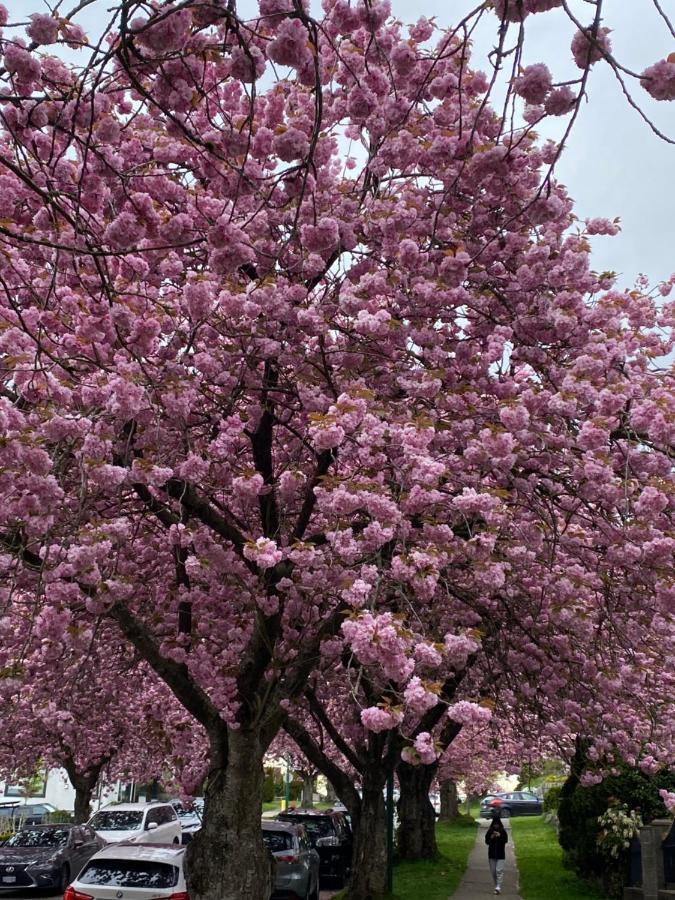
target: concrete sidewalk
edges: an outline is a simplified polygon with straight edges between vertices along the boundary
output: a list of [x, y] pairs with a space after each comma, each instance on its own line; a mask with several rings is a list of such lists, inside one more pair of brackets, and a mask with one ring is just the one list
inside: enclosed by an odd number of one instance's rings
[[[481, 898], [494, 897], [494, 887], [488, 865], [487, 848], [485, 844], [485, 834], [489, 823], [482, 820], [479, 824], [476, 843], [469, 857], [467, 868], [464, 877], [457, 890], [452, 896], [451, 900], [477, 900]], [[501, 897], [507, 900], [520, 900], [518, 890], [518, 874], [515, 861], [512, 832], [509, 820], [503, 820], [509, 835], [509, 841], [506, 848], [506, 868], [502, 885]]]

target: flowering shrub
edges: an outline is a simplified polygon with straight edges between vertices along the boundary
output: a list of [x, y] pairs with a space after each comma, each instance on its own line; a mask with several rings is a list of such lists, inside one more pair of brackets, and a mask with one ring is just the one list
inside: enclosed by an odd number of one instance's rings
[[597, 845], [603, 854], [613, 859], [619, 859], [628, 849], [632, 838], [638, 834], [643, 822], [641, 814], [636, 809], [630, 810], [624, 803], [610, 808], [598, 818], [600, 829], [597, 839]]

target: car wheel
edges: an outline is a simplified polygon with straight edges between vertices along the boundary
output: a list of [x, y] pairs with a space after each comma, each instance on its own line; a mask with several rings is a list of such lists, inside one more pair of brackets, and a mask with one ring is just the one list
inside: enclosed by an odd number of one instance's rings
[[178, 837], [175, 837], [173, 840], [173, 844], [175, 845], [179, 845], [180, 843], [180, 841]]
[[510, 818], [511, 816], [511, 810], [507, 808], [503, 809], [501, 809], [500, 812], [501, 818]]
[[67, 864], [62, 867], [60, 874], [59, 882], [57, 886], [58, 893], [65, 893], [66, 889], [70, 882], [70, 870]]

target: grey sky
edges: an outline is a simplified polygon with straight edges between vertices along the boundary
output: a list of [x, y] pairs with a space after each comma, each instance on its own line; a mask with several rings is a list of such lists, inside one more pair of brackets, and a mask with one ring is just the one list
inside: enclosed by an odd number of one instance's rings
[[[620, 272], [622, 285], [632, 283], [639, 271], [656, 281], [666, 278], [675, 270], [673, 227], [675, 191], [672, 178], [675, 148], [654, 136], [626, 102], [608, 66], [599, 62], [593, 69], [590, 85], [590, 101], [582, 110], [556, 173], [575, 199], [579, 216], [621, 216], [623, 233], [613, 238], [595, 238], [593, 264], [597, 270], [611, 269]], [[638, 72], [675, 50], [675, 42], [649, 0], [606, 0], [604, 25], [611, 26], [615, 57]], [[561, 9], [528, 18], [527, 63], [545, 61], [557, 81], [578, 75], [568, 48], [575, 29]], [[477, 5], [477, 0], [392, 0], [393, 13], [403, 21], [413, 21], [422, 15], [436, 18], [438, 25], [449, 26]], [[656, 103], [636, 83], [633, 87], [635, 97], [662, 129], [675, 137], [675, 103]], [[477, 68], [488, 69], [487, 55], [495, 40], [497, 19], [489, 14], [476, 38], [472, 64]], [[25, 20], [31, 12], [47, 10], [46, 0], [4, 0], [12, 21]], [[78, 21], [93, 31], [100, 27], [113, 0], [99, 0]], [[570, 7], [582, 23], [587, 24], [590, 6], [582, 0], [569, 0]], [[252, 0], [239, 0], [241, 14], [253, 13], [258, 5]], [[675, 19], [675, 0], [660, 0], [665, 11]], [[64, 12], [76, 3], [69, 0], [60, 6]], [[557, 136], [553, 128], [545, 136]]]

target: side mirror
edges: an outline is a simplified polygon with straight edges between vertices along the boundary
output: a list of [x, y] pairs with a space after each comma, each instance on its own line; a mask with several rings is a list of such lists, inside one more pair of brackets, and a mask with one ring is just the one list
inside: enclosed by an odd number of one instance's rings
[[158, 825], [158, 823], [154, 822], [148, 822], [146, 826], [146, 830], [151, 831], [153, 831], [157, 829]]
[[76, 848], [82, 847], [84, 843], [83, 839], [78, 838], [73, 841], [73, 846]]

